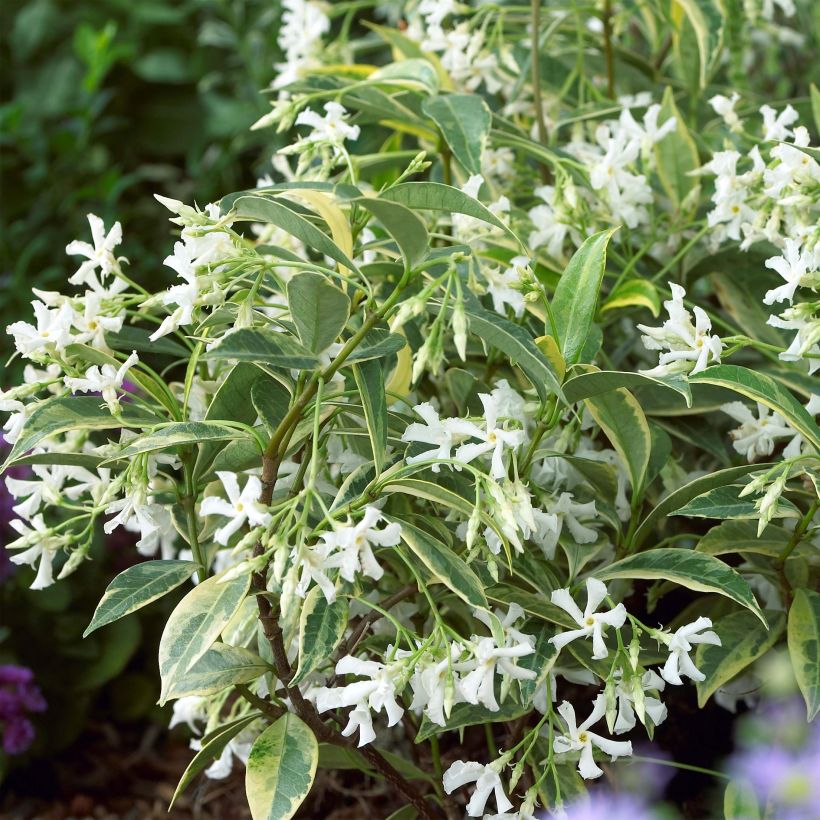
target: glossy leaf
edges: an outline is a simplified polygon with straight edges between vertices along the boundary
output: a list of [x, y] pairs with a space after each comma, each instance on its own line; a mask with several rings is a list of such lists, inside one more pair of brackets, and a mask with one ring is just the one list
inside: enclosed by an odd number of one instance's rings
[[721, 646], [699, 644], [694, 658], [696, 667], [706, 676], [705, 680], [696, 682], [699, 707], [703, 707], [716, 690], [725, 685], [756, 660], [761, 657], [778, 641], [786, 627], [785, 615], [781, 612], [767, 610], [765, 614], [769, 627], [765, 627], [753, 613], [744, 610], [723, 615], [715, 622], [714, 630], [721, 639]]
[[754, 613], [766, 625], [766, 620], [747, 582], [735, 570], [714, 557], [686, 549], [660, 548], [630, 556], [596, 571], [596, 576], [603, 580], [619, 578], [638, 579], [658, 579], [671, 582], [699, 592], [716, 593], [727, 597]]
[[698, 177], [692, 174], [701, 164], [696, 145], [688, 129], [685, 121], [676, 107], [672, 86], [666, 86], [657, 121], [660, 127], [672, 117], [676, 123], [675, 129], [654, 145], [658, 176], [665, 191], [678, 211], [693, 189], [699, 185]]
[[128, 568], [115, 577], [106, 589], [83, 636], [85, 637], [97, 629], [122, 617], [156, 600], [177, 587], [191, 577], [198, 569], [196, 562], [176, 560], [155, 560], [140, 563]]
[[628, 388], [645, 386], [672, 390], [681, 395], [688, 408], [692, 402], [691, 390], [686, 379], [682, 377], [656, 378], [644, 375], [636, 372], [606, 371], [596, 370], [574, 376], [563, 383], [563, 390], [568, 402], [572, 403], [583, 399], [602, 394], [621, 387]]
[[293, 369], [303, 369], [310, 370], [318, 367], [318, 358], [309, 350], [294, 339], [283, 333], [278, 333], [268, 328], [240, 328], [227, 334], [213, 347], [202, 356], [203, 359], [228, 359], [249, 362]]
[[362, 403], [375, 466], [377, 473], [381, 473], [384, 465], [387, 445], [388, 429], [388, 422], [387, 399], [385, 393], [384, 371], [378, 360], [370, 360], [353, 366], [353, 374]]
[[623, 282], [614, 289], [609, 295], [601, 308], [601, 313], [613, 310], [631, 307], [643, 307], [648, 309], [655, 318], [660, 314], [661, 300], [655, 285], [647, 279], [631, 279]]
[[468, 726], [489, 724], [489, 723], [515, 720], [529, 711], [511, 697], [501, 704], [499, 710], [494, 712], [481, 705], [474, 705], [463, 702], [454, 705], [444, 727], [432, 722], [425, 716], [422, 720], [414, 742], [419, 743], [443, 732], [457, 730]]
[[252, 748], [246, 767], [245, 785], [248, 802], [253, 820], [286, 820], [294, 816], [311, 789], [318, 763], [318, 744], [311, 729], [294, 714], [286, 713], [259, 735]]
[[399, 353], [407, 344], [407, 339], [401, 333], [391, 333], [378, 329], [370, 331], [359, 346], [350, 353], [345, 362], [345, 366], [373, 359], [381, 359]]
[[552, 300], [551, 309], [562, 354], [568, 365], [579, 362], [595, 316], [606, 263], [606, 250], [610, 239], [616, 229], [609, 229], [590, 236], [573, 255], [560, 279]]
[[820, 711], [820, 593], [809, 589], [796, 589], [788, 617], [788, 646], [795, 675], [800, 690], [806, 703], [808, 720], [812, 721]]
[[422, 105], [422, 111], [436, 123], [454, 157], [469, 175], [480, 174], [482, 153], [488, 139], [491, 123], [491, 113], [484, 99], [476, 94], [458, 93], [437, 96], [425, 99]]
[[186, 672], [175, 680], [167, 693], [167, 700], [195, 695], [202, 697], [215, 694], [230, 686], [252, 682], [270, 670], [268, 664], [255, 653], [243, 648], [217, 642]]
[[287, 389], [277, 381], [271, 379], [255, 383], [250, 391], [251, 403], [256, 413], [271, 434], [275, 431], [288, 412], [290, 401], [290, 395]]
[[314, 586], [308, 593], [301, 607], [299, 626], [299, 664], [290, 685], [296, 685], [321, 666], [329, 662], [336, 648], [343, 637], [348, 624], [348, 603], [346, 598], [339, 597], [330, 604], [319, 587]]
[[474, 607], [486, 609], [488, 605], [481, 582], [464, 560], [449, 547], [428, 533], [413, 526], [405, 521], [401, 521], [401, 537], [411, 551], [432, 574], [458, 596]]
[[219, 576], [209, 577], [186, 595], [170, 615], [160, 640], [159, 651], [159, 667], [162, 684], [160, 698], [161, 705], [166, 701], [172, 688], [212, 646], [245, 598], [251, 576], [245, 575], [221, 584]]
[[311, 271], [304, 271], [295, 275], [287, 284], [287, 292], [290, 314], [302, 344], [314, 354], [319, 354], [337, 339], [346, 326], [350, 310], [350, 300], [346, 294], [321, 274]]
[[233, 427], [228, 427], [215, 422], [201, 421], [171, 423], [157, 430], [136, 436], [109, 461], [128, 459], [138, 454], [159, 451], [177, 447], [195, 445], [201, 443], [246, 438], [248, 433]]
[[353, 201], [374, 215], [394, 240], [403, 256], [406, 268], [411, 269], [420, 263], [427, 254], [429, 246], [429, 236], [424, 223], [416, 213], [403, 205], [387, 200], [370, 197], [363, 197]]
[[[759, 514], [755, 507], [755, 496], [739, 497], [744, 488], [744, 485], [729, 485], [715, 488], [693, 499], [682, 507], [669, 513], [669, 515], [719, 519], [759, 519]], [[777, 501], [777, 507], [771, 516], [776, 518], [787, 517], [799, 517], [798, 510], [787, 500], [782, 498]]]

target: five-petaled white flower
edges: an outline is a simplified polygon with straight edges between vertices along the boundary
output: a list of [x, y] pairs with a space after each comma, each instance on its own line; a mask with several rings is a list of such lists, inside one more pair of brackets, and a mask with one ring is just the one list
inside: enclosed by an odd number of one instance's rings
[[10, 324], [6, 329], [7, 333], [13, 336], [16, 349], [24, 357], [31, 358], [45, 352], [62, 351], [72, 340], [70, 331], [74, 312], [66, 301], [58, 309], [50, 309], [41, 301], [35, 299], [32, 303], [36, 321], [36, 327], [26, 322], [20, 321]]
[[67, 541], [64, 537], [54, 535], [52, 530], [45, 522], [42, 515], [37, 514], [29, 522], [25, 522], [21, 519], [14, 519], [8, 524], [21, 536], [13, 542], [6, 544], [6, 549], [14, 549], [23, 548], [22, 552], [10, 556], [11, 562], [18, 565], [26, 564], [33, 567], [37, 565], [37, 575], [29, 588], [35, 590], [44, 589], [54, 583], [53, 574], [53, 560], [56, 553]]
[[325, 568], [338, 567], [342, 578], [347, 581], [353, 582], [358, 571], [377, 581], [383, 574], [383, 570], [376, 560], [372, 548], [374, 546], [394, 546], [399, 543], [401, 536], [401, 526], [395, 522], [390, 523], [381, 529], [376, 529], [376, 525], [383, 519], [381, 513], [376, 507], [366, 507], [364, 517], [355, 525], [344, 526], [320, 535], [328, 556], [324, 563]]
[[359, 730], [359, 748], [373, 741], [376, 737], [372, 722], [371, 710], [376, 712], [385, 711], [388, 718], [388, 726], [394, 726], [401, 718], [405, 710], [396, 701], [395, 675], [401, 672], [401, 664], [386, 665], [377, 661], [363, 660], [348, 655], [339, 660], [335, 668], [336, 675], [353, 674], [363, 676], [370, 679], [355, 682], [343, 687], [322, 687], [315, 692], [316, 710], [321, 713], [335, 708], [354, 707], [348, 717], [348, 723], [342, 733], [346, 737]]
[[763, 299], [764, 304], [770, 305], [775, 302], [792, 301], [797, 288], [809, 284], [807, 280], [810, 270], [814, 268], [814, 254], [807, 251], [801, 254], [801, 243], [797, 240], [788, 237], [785, 242], [785, 248], [782, 255], [766, 259], [765, 266], [775, 271], [785, 280], [785, 284], [767, 291]]
[[705, 681], [705, 675], [698, 670], [688, 654], [696, 644], [708, 644], [720, 646], [721, 641], [718, 635], [712, 631], [702, 632], [712, 625], [712, 620], [706, 617], [699, 617], [693, 622], [680, 628], [673, 633], [659, 631], [656, 636], [668, 649], [670, 653], [668, 658], [661, 671], [661, 676], [669, 683], [675, 685], [682, 685], [681, 674], [686, 676], [695, 681]]
[[506, 812], [514, 806], [506, 796], [499, 772], [499, 761], [486, 765], [476, 762], [467, 762], [456, 760], [443, 775], [443, 786], [446, 793], [450, 794], [455, 790], [469, 783], [476, 783], [475, 790], [466, 808], [469, 817], [481, 817], [485, 812], [485, 806], [491, 794], [495, 797], [496, 805], [499, 812]]
[[119, 272], [119, 261], [113, 251], [122, 241], [122, 227], [117, 221], [106, 235], [103, 220], [96, 215], [88, 213], [87, 218], [91, 229], [93, 245], [85, 241], [75, 240], [68, 244], [65, 252], [70, 255], [78, 255], [86, 257], [86, 261], [81, 264], [79, 268], [68, 280], [71, 284], [77, 285], [82, 284], [95, 289], [100, 288], [95, 274], [98, 268], [102, 278]]
[[[615, 671], [617, 683], [615, 691], [617, 699], [617, 716], [614, 727], [615, 734], [621, 734], [634, 728], [636, 724], [635, 704], [636, 696], [648, 691], [663, 691], [665, 687], [665, 682], [653, 669], [646, 670], [639, 680], [635, 678], [624, 680], [621, 669]], [[667, 718], [667, 707], [657, 698], [650, 695], [641, 695], [643, 712], [650, 717], [654, 726], [660, 725]]]
[[130, 369], [139, 361], [138, 355], [134, 351], [119, 368], [107, 363], [100, 366], [95, 365], [87, 369], [84, 377], [65, 377], [64, 382], [71, 389], [72, 393], [82, 393], [97, 392], [101, 394], [109, 409], [112, 414], [117, 414], [120, 409], [118, 391], [122, 388], [125, 377]]
[[236, 473], [225, 471], [216, 472], [228, 496], [228, 501], [218, 496], [208, 496], [201, 502], [200, 511], [202, 516], [219, 515], [231, 519], [226, 525], [216, 530], [214, 537], [219, 544], [227, 545], [231, 536], [235, 533], [247, 522], [252, 526], [265, 526], [270, 522], [271, 517], [259, 500], [262, 490], [261, 481], [255, 476], [249, 476], [244, 488], [240, 491]]
[[598, 607], [607, 596], [607, 589], [605, 583], [593, 578], [588, 578], [586, 583], [587, 593], [587, 604], [583, 613], [570, 595], [569, 589], [553, 590], [551, 597], [551, 602], [566, 611], [580, 627], [555, 636], [549, 640], [559, 650], [572, 641], [578, 638], [592, 636], [593, 644], [593, 659], [599, 660], [608, 657], [608, 650], [603, 638], [604, 626], [611, 626], [617, 629], [623, 626], [627, 615], [625, 607], [622, 603], [610, 610], [603, 612], [597, 612]]
[[712, 362], [719, 363], [722, 350], [722, 342], [718, 336], [710, 333], [712, 326], [708, 315], [698, 306], [693, 307], [695, 323], [683, 303], [685, 291], [680, 285], [669, 283], [673, 299], [663, 302], [670, 318], [659, 328], [637, 325], [638, 329], [644, 334], [642, 341], [647, 349], [665, 351], [660, 354], [658, 367], [642, 372], [652, 376], [666, 376], [678, 373], [688, 373], [695, 374], [703, 370]]
[[[432, 459], [443, 460], [450, 459], [453, 447], [471, 435], [474, 426], [464, 420], [456, 418], [441, 419], [435, 408], [428, 401], [413, 407], [414, 413], [420, 417], [424, 423], [412, 422], [402, 434], [402, 441], [409, 443], [419, 443], [431, 445], [431, 449], [407, 458], [405, 463], [410, 464]], [[431, 466], [432, 472], [439, 472], [441, 465], [436, 463]]]
[[606, 713], [606, 696], [599, 694], [593, 704], [593, 710], [587, 719], [581, 724], [577, 725], [575, 711], [572, 705], [564, 700], [557, 710], [568, 728], [564, 735], [556, 737], [553, 742], [553, 750], [558, 754], [574, 751], [580, 751], [578, 770], [583, 778], [590, 779], [600, 777], [604, 772], [594, 761], [593, 746], [611, 756], [612, 760], [632, 754], [632, 746], [630, 741], [614, 741], [589, 731], [589, 727], [598, 722]]

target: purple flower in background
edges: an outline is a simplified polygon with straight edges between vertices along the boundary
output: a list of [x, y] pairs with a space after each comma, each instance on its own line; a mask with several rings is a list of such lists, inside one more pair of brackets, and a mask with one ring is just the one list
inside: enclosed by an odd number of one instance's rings
[[[731, 758], [729, 769], [732, 776], [749, 784], [762, 804], [769, 803], [773, 808], [772, 816], [782, 820], [806, 820], [820, 803], [820, 724], [814, 723], [808, 726], [808, 735], [801, 745], [783, 743], [781, 738], [775, 738], [775, 742], [771, 742], [771, 735], [767, 742], [741, 751]], [[792, 710], [788, 704], [780, 704], [771, 714], [785, 719], [792, 716]]]
[[34, 683], [32, 671], [25, 667], [9, 664], [0, 666], [0, 732], [2, 736], [2, 748], [7, 755], [19, 755], [26, 751], [33, 741], [35, 734], [34, 728], [26, 713], [43, 712], [48, 707], [39, 689]]
[[655, 816], [645, 802], [631, 794], [623, 793], [615, 793], [602, 789], [598, 789], [591, 792], [588, 797], [584, 797], [565, 806], [565, 820], [628, 820], [652, 820]]

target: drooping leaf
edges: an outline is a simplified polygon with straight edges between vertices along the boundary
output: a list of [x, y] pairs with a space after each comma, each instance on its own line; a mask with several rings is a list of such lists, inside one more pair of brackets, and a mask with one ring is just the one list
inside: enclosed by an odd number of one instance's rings
[[380, 195], [380, 199], [396, 202], [412, 209], [442, 211], [449, 213], [459, 213], [479, 219], [501, 230], [517, 241], [516, 237], [509, 228], [480, 202], [457, 188], [437, 182], [404, 182], [386, 190]]
[[159, 666], [162, 683], [160, 698], [161, 705], [166, 701], [173, 686], [212, 646], [245, 598], [250, 580], [248, 574], [223, 583], [218, 575], [208, 578], [186, 595], [171, 614], [160, 639], [159, 652]]
[[165, 420], [144, 410], [138, 406], [123, 402], [120, 415], [114, 417], [101, 398], [93, 396], [68, 396], [49, 399], [37, 405], [26, 420], [19, 435], [0, 470], [4, 470], [20, 456], [37, 446], [40, 442], [52, 436], [72, 430], [103, 430], [107, 429], [152, 427]]
[[312, 271], [302, 271], [294, 276], [287, 284], [287, 294], [291, 318], [295, 325], [302, 344], [314, 354], [320, 353], [336, 340], [346, 325], [350, 310], [350, 300], [346, 294], [320, 274]]
[[641, 579], [659, 579], [669, 581], [699, 592], [709, 592], [724, 595], [752, 612], [766, 625], [766, 620], [747, 582], [733, 569], [718, 559], [692, 550], [673, 548], [659, 548], [630, 556], [596, 571], [597, 577], [604, 581], [618, 578]]
[[555, 368], [539, 349], [527, 331], [506, 319], [477, 306], [467, 305], [471, 332], [484, 341], [488, 346], [496, 348], [508, 356], [511, 362], [521, 368], [543, 401], [551, 395], [563, 396]]
[[356, 363], [374, 359], [381, 359], [400, 352], [407, 344], [407, 340], [405, 336], [399, 333], [392, 333], [379, 329], [370, 331], [360, 345], [354, 349], [345, 361], [345, 365], [351, 365]]
[[628, 470], [633, 490], [633, 498], [640, 498], [644, 490], [647, 471], [651, 454], [652, 442], [649, 426], [639, 403], [629, 391], [623, 388], [618, 389], [586, 399], [586, 404], [591, 414], [621, 457]]
[[411, 551], [432, 574], [458, 596], [474, 607], [486, 609], [488, 605], [481, 582], [464, 560], [449, 547], [428, 533], [404, 521], [401, 521], [401, 537]]
[[601, 308], [601, 313], [613, 310], [631, 307], [646, 307], [655, 318], [660, 314], [661, 300], [656, 287], [651, 281], [644, 279], [629, 279], [618, 285], [609, 295]]
[[706, 676], [705, 680], [696, 682], [698, 704], [702, 708], [714, 692], [734, 678], [753, 662], [764, 655], [780, 638], [786, 626], [786, 618], [782, 612], [769, 610], [765, 612], [768, 629], [750, 612], [745, 610], [730, 613], [721, 617], [714, 625], [714, 630], [721, 639], [721, 645], [698, 644], [694, 664]]
[[295, 686], [322, 665], [328, 663], [343, 636], [348, 624], [348, 603], [346, 598], [339, 597], [330, 604], [319, 587], [314, 586], [308, 593], [301, 607], [299, 626], [299, 662], [298, 667], [290, 683]]
[[388, 429], [388, 416], [383, 367], [378, 360], [369, 360], [353, 366], [353, 373], [365, 413], [366, 424], [375, 466], [379, 474], [383, 469], [387, 445]]
[[205, 359], [228, 359], [287, 368], [311, 370], [318, 366], [318, 358], [309, 350], [294, 339], [283, 333], [279, 333], [267, 328], [240, 328], [230, 332], [201, 357]]
[[488, 138], [492, 119], [490, 110], [483, 98], [477, 94], [455, 93], [426, 98], [422, 104], [422, 111], [436, 123], [454, 157], [469, 175], [480, 174], [482, 153]]
[[820, 710], [820, 593], [809, 589], [796, 589], [788, 617], [788, 647], [796, 679], [807, 706], [807, 719], [812, 722]]
[[286, 713], [259, 735], [254, 743], [247, 762], [245, 784], [247, 798], [253, 820], [289, 820], [297, 811], [311, 789], [318, 763], [318, 744], [312, 730], [294, 714]]
[[156, 600], [177, 587], [192, 576], [198, 568], [197, 562], [177, 560], [154, 560], [140, 563], [128, 568], [115, 577], [108, 586], [94, 613], [91, 621], [82, 636], [85, 637], [97, 629], [130, 613]]
[[253, 385], [250, 392], [251, 402], [254, 409], [271, 434], [275, 431], [286, 415], [290, 404], [290, 395], [286, 388], [280, 383], [272, 379], [259, 382]]
[[784, 417], [794, 429], [801, 433], [804, 437], [816, 450], [820, 451], [820, 428], [805, 408], [779, 383], [765, 374], [737, 365], [715, 365], [689, 378], [691, 382], [705, 383], [726, 388], [763, 404]]
[[129, 459], [138, 454], [159, 451], [189, 445], [194, 445], [206, 442], [225, 441], [249, 437], [247, 433], [239, 429], [208, 421], [193, 421], [172, 423], [154, 431], [138, 435], [134, 438], [129, 440], [128, 444], [108, 461]]
[[167, 693], [168, 700], [194, 695], [202, 697], [218, 693], [227, 687], [254, 681], [270, 670], [268, 664], [255, 653], [243, 648], [217, 642], [201, 656], [188, 671], [175, 679]]
[[567, 400], [571, 403], [622, 387], [628, 388], [640, 386], [663, 388], [672, 390], [681, 395], [687, 407], [691, 406], [692, 400], [691, 391], [687, 380], [682, 377], [656, 378], [633, 372], [592, 370], [594, 371], [579, 374], [567, 380], [562, 386]]
[[429, 60], [417, 57], [389, 63], [369, 75], [368, 81], [391, 87], [396, 86], [413, 90], [419, 90], [429, 94], [436, 94], [440, 84], [436, 69]]
[[551, 307], [562, 354], [568, 365], [578, 362], [588, 338], [595, 315], [606, 262], [606, 250], [610, 239], [617, 227], [597, 233], [589, 237], [573, 255], [556, 288]]
[[[699, 183], [698, 178], [691, 173], [701, 166], [696, 145], [688, 129], [685, 121], [676, 107], [672, 86], [667, 86], [664, 92], [657, 122], [661, 127], [672, 117], [676, 123], [675, 129], [654, 145], [657, 171], [662, 185], [678, 212], [686, 198]], [[697, 202], [693, 202], [692, 206], [697, 207]]]
[[[759, 519], [759, 513], [755, 508], [755, 498], [751, 496], [739, 497], [745, 485], [728, 485], [712, 489], [698, 496], [679, 509], [670, 511], [668, 515], [720, 519]], [[799, 512], [795, 506], [786, 499], [780, 498], [772, 517], [776, 518], [787, 517], [799, 517]]]
[[406, 269], [412, 269], [426, 256], [429, 246], [429, 236], [424, 223], [415, 212], [397, 202], [369, 197], [363, 197], [353, 201], [371, 212], [395, 241], [404, 259]]
[[[777, 557], [783, 553], [791, 538], [791, 532], [782, 527], [771, 525], [766, 526], [760, 536], [757, 535], [758, 528], [757, 521], [727, 520], [712, 528], [702, 537], [697, 546], [697, 551], [716, 556], [734, 552], [742, 554], [749, 553]], [[799, 554], [803, 545], [799, 545], [794, 554]]]

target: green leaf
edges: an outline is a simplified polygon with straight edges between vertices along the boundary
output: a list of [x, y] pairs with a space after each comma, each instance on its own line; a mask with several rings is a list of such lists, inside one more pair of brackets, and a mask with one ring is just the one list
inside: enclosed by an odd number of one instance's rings
[[243, 648], [217, 642], [186, 672], [175, 680], [167, 693], [168, 700], [194, 695], [203, 697], [217, 693], [230, 686], [252, 682], [271, 670], [267, 663], [255, 653]]
[[287, 368], [311, 370], [318, 366], [318, 359], [313, 353], [291, 337], [268, 328], [241, 328], [230, 332], [213, 347], [202, 355], [202, 359], [230, 359]]
[[550, 638], [554, 636], [555, 632], [554, 628], [547, 626], [542, 626], [536, 636], [535, 651], [518, 659], [518, 667], [537, 672], [537, 677], [533, 680], [523, 679], [519, 681], [522, 700], [523, 704], [529, 704], [537, 688], [545, 682], [558, 656], [558, 651], [554, 644], [550, 642]]
[[745, 781], [732, 780], [727, 785], [724, 795], [723, 809], [724, 813], [724, 820], [761, 820], [760, 810], [755, 791], [752, 785]]
[[451, 549], [433, 536], [404, 521], [400, 521], [402, 538], [412, 552], [433, 575], [472, 607], [486, 609], [488, 605], [481, 582], [464, 560]]
[[328, 603], [323, 593], [319, 587], [314, 586], [307, 595], [301, 607], [299, 627], [299, 665], [289, 685], [296, 685], [321, 666], [331, 661], [333, 653], [344, 635], [348, 622], [348, 603], [346, 598], [337, 598], [333, 603]]
[[[754, 497], [739, 497], [745, 485], [730, 485], [715, 488], [693, 499], [681, 508], [668, 512], [669, 515], [717, 519], [759, 519], [759, 513], [755, 508]], [[779, 518], [786, 517], [799, 517], [799, 511], [789, 502], [781, 497], [778, 501], [773, 517]]]
[[373, 214], [394, 240], [403, 256], [406, 269], [411, 269], [421, 262], [427, 254], [429, 247], [429, 236], [424, 223], [415, 212], [397, 202], [369, 197], [352, 200]]
[[242, 430], [207, 421], [172, 423], [152, 432], [141, 434], [130, 440], [126, 446], [113, 457], [106, 460], [109, 462], [127, 459], [139, 454], [201, 443], [245, 438], [249, 435]]
[[674, 510], [679, 509], [691, 500], [713, 488], [730, 484], [750, 473], [758, 470], [762, 471], [775, 465], [770, 463], [760, 464], [742, 465], [721, 470], [698, 478], [665, 496], [646, 517], [636, 530], [632, 543], [635, 548], [639, 547], [652, 532], [657, 524]]
[[359, 346], [355, 348], [345, 361], [345, 366], [373, 359], [380, 359], [398, 353], [407, 345], [407, 339], [401, 333], [391, 333], [377, 328], [369, 332]]
[[443, 211], [449, 213], [459, 213], [479, 219], [501, 230], [517, 242], [518, 240], [509, 228], [480, 202], [474, 198], [454, 187], [436, 182], [405, 182], [388, 189], [380, 194], [380, 199], [396, 202], [414, 210], [424, 210]]
[[656, 378], [633, 372], [593, 370], [573, 377], [564, 382], [562, 386], [568, 402], [573, 403], [583, 399], [602, 394], [622, 387], [626, 388], [643, 386], [650, 387], [661, 387], [674, 391], [683, 397], [686, 403], [687, 407], [691, 407], [692, 400], [691, 391], [687, 380], [683, 377]]
[[794, 429], [801, 433], [804, 437], [816, 450], [820, 451], [820, 428], [805, 408], [795, 399], [791, 393], [769, 376], [737, 365], [715, 365], [689, 378], [691, 382], [705, 383], [726, 388], [763, 404], [784, 417]]
[[623, 460], [629, 474], [633, 492], [633, 500], [642, 497], [651, 453], [652, 441], [648, 423], [639, 403], [629, 391], [623, 388], [618, 389], [586, 399], [586, 404], [592, 415]]
[[375, 466], [378, 474], [382, 472], [386, 453], [388, 433], [388, 415], [385, 388], [384, 373], [381, 365], [378, 360], [370, 360], [353, 366], [353, 373], [362, 403]]
[[308, 794], [312, 786], [318, 762], [318, 743], [310, 728], [293, 714], [287, 713], [260, 734], [254, 743], [247, 762], [245, 784], [247, 798], [253, 820], [286, 820], [293, 817]]
[[806, 702], [808, 722], [814, 720], [820, 710], [820, 593], [807, 589], [797, 589], [789, 612], [787, 637], [789, 651], [798, 686]]
[[237, 219], [256, 221], [275, 225], [300, 240], [309, 248], [329, 257], [349, 269], [358, 272], [358, 268], [346, 254], [323, 232], [282, 202], [272, 197], [253, 195], [241, 196], [233, 201], [232, 207]]
[[[687, 196], [699, 185], [698, 177], [690, 174], [701, 166], [696, 145], [675, 103], [672, 87], [668, 85], [664, 91], [661, 107], [657, 121], [660, 126], [673, 117], [676, 122], [676, 128], [654, 145], [657, 171], [662, 185], [678, 212]], [[692, 205], [697, 206], [696, 200]]]
[[207, 734], [202, 740], [202, 747], [193, 758], [180, 779], [169, 805], [169, 812], [179, 797], [192, 780], [208, 766], [214, 759], [218, 758], [231, 740], [261, 716], [259, 711], [230, 722]]
[[284, 386], [274, 379], [257, 382], [251, 389], [250, 394], [253, 408], [268, 430], [272, 434], [285, 417], [289, 409], [290, 403], [290, 394]]
[[481, 157], [489, 136], [492, 116], [489, 108], [483, 98], [477, 94], [457, 93], [441, 95], [425, 99], [422, 104], [422, 112], [433, 120], [440, 130], [452, 154], [469, 175], [481, 174]]
[[661, 300], [655, 285], [647, 279], [630, 279], [619, 284], [609, 295], [601, 308], [601, 314], [611, 310], [637, 306], [647, 308], [655, 318], [660, 314]]
[[49, 399], [39, 403], [27, 418], [19, 435], [0, 470], [1, 473], [20, 456], [32, 449], [48, 437], [73, 430], [82, 430], [87, 431], [136, 427], [152, 427], [164, 420], [134, 405], [122, 402], [120, 415], [114, 417], [100, 397], [90, 396], [68, 396]]
[[389, 63], [370, 74], [367, 80], [368, 83], [375, 83], [421, 91], [431, 94], [437, 93], [440, 84], [438, 75], [434, 66], [426, 59], [417, 57]]
[[468, 726], [488, 724], [515, 720], [530, 711], [512, 698], [508, 698], [505, 702], [501, 703], [498, 711], [492, 711], [481, 705], [474, 705], [464, 702], [454, 705], [444, 727], [432, 722], [424, 715], [414, 742], [419, 743], [444, 732], [457, 730]]
[[811, 106], [816, 132], [820, 132], [820, 91], [815, 83], [811, 83], [810, 90]]
[[[775, 558], [782, 554], [791, 539], [791, 532], [781, 527], [770, 525], [765, 527], [759, 538], [757, 534], [757, 521], [727, 520], [709, 530], [698, 543], [697, 551], [716, 556], [729, 553], [753, 553]], [[802, 547], [807, 553], [813, 548], [800, 544], [796, 551], [799, 555]]]
[[156, 600], [177, 587], [192, 576], [198, 569], [196, 562], [176, 560], [154, 560], [140, 563], [128, 568], [115, 577], [106, 589], [83, 636], [85, 637], [97, 629], [122, 617]]
[[302, 344], [311, 351], [317, 354], [322, 352], [337, 339], [346, 326], [350, 310], [350, 300], [344, 292], [330, 282], [321, 274], [311, 271], [303, 271], [295, 275], [287, 284], [287, 294], [291, 318], [295, 325]]
[[221, 584], [219, 576], [209, 577], [188, 593], [171, 613], [160, 640], [159, 651], [159, 668], [162, 681], [160, 704], [165, 703], [172, 688], [212, 646], [244, 600], [250, 581], [250, 575], [244, 575]]
[[696, 591], [720, 594], [729, 598], [752, 612], [766, 625], [766, 620], [747, 582], [733, 569], [718, 559], [692, 550], [673, 548], [659, 548], [627, 557], [597, 571], [597, 575], [602, 581], [618, 578], [639, 579], [659, 579], [672, 582]]
[[552, 299], [551, 310], [561, 351], [568, 365], [579, 362], [595, 316], [597, 303], [605, 268], [607, 244], [617, 228], [613, 228], [589, 236], [573, 255], [560, 279]]
[[714, 692], [738, 675], [748, 666], [767, 652], [779, 639], [785, 629], [786, 621], [784, 612], [766, 610], [765, 615], [769, 625], [767, 630], [753, 613], [744, 610], [730, 613], [717, 620], [714, 629], [722, 641], [720, 646], [698, 644], [694, 664], [706, 676], [705, 680], [696, 682], [699, 708], [703, 707]]
[[720, 51], [722, 36], [722, 17], [712, 0], [672, 0], [671, 13], [676, 30], [678, 47], [688, 43], [691, 36], [686, 23], [694, 35], [698, 56], [698, 65], [697, 88], [702, 89], [706, 87], [712, 68]]
[[542, 401], [546, 400], [552, 393], [563, 399], [563, 395], [558, 377], [551, 363], [539, 349], [528, 332], [521, 327], [498, 315], [475, 305], [467, 304], [470, 326], [470, 331], [483, 341], [486, 345], [496, 348], [507, 356], [512, 363], [520, 367], [532, 384]]
[[167, 355], [182, 359], [187, 359], [191, 352], [182, 345], [168, 337], [163, 337], [153, 340], [149, 338], [151, 332], [143, 328], [125, 325], [117, 333], [105, 333], [106, 344], [113, 350], [129, 353], [133, 351]]

